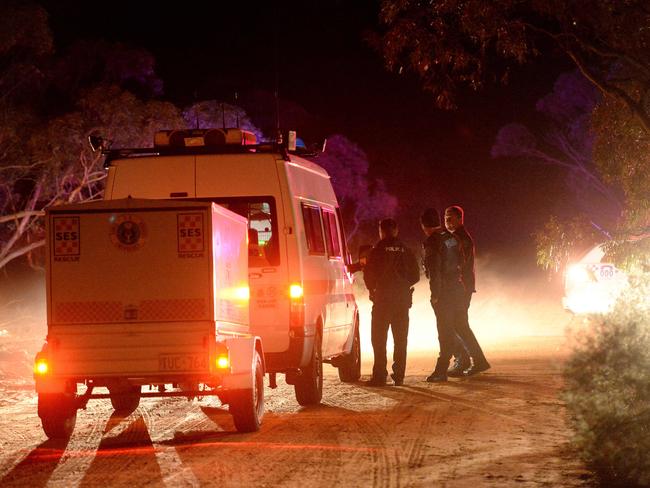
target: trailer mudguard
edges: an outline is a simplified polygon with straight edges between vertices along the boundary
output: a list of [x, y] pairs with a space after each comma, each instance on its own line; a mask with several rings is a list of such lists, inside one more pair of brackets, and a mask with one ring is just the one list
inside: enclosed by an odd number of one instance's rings
[[236, 390], [249, 389], [253, 388], [254, 360], [256, 348], [258, 348], [264, 365], [264, 357], [260, 338], [255, 336], [248, 337], [231, 337], [224, 340], [229, 351], [230, 363], [230, 374], [224, 375], [222, 383], [223, 388], [227, 390]]

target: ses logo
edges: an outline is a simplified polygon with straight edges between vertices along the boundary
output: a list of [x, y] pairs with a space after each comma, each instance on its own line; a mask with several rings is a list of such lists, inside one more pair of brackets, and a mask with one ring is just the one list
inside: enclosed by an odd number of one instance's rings
[[55, 261], [79, 261], [80, 251], [80, 230], [79, 217], [55, 217], [53, 220], [53, 253]]
[[188, 258], [203, 257], [204, 247], [203, 214], [199, 212], [193, 212], [191, 213], [184, 213], [178, 214], [177, 221], [177, 235], [178, 251], [179, 257]]
[[145, 242], [147, 235], [147, 227], [139, 216], [125, 214], [127, 215], [121, 215], [111, 219], [110, 236], [112, 243], [117, 247], [126, 251], [134, 251], [139, 249]]

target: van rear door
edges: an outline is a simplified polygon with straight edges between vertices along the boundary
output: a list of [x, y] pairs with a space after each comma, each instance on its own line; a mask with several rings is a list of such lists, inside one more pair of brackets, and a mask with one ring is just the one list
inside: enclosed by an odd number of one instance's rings
[[154, 199], [181, 198], [193, 198], [195, 194], [194, 167], [195, 156], [191, 155], [142, 157], [127, 159], [119, 159], [112, 162], [109, 172], [104, 199], [113, 200], [128, 197]]
[[282, 201], [282, 195], [275, 156], [271, 154], [247, 155], [229, 154], [225, 155], [200, 155], [196, 157], [196, 199], [207, 199], [247, 218], [249, 227], [249, 261], [250, 317], [251, 332], [263, 338], [265, 353], [284, 352], [289, 346], [290, 299], [288, 294], [289, 284], [289, 271], [287, 263], [287, 243], [284, 231], [286, 219]]

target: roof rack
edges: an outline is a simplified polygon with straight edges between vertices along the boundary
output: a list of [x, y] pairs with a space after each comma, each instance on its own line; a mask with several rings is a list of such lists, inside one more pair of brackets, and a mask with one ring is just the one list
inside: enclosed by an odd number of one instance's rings
[[305, 156], [315, 156], [321, 152], [295, 146], [295, 131], [290, 131], [280, 136], [276, 142], [257, 143], [255, 134], [246, 130], [230, 128], [226, 129], [198, 129], [164, 130], [156, 132], [154, 136], [154, 146], [149, 148], [126, 148], [110, 149], [110, 142], [100, 136], [92, 135], [88, 138], [93, 152], [100, 151], [105, 157], [104, 168], [108, 168], [113, 160], [119, 159], [152, 156], [253, 153], [259, 152], [280, 153], [285, 160], [290, 161], [289, 153]]

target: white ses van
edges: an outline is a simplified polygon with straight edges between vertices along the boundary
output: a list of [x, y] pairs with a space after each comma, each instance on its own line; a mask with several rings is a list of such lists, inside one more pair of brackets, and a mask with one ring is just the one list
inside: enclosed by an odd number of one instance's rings
[[276, 387], [276, 373], [285, 373], [287, 383], [294, 385], [296, 398], [301, 405], [319, 403], [322, 397], [322, 362], [329, 362], [338, 368], [340, 380], [349, 382], [360, 378], [360, 348], [358, 310], [352, 291], [350, 275], [345, 271], [349, 258], [338, 204], [327, 172], [316, 164], [289, 152], [286, 147], [277, 144], [257, 145], [253, 134], [237, 129], [197, 129], [189, 130], [160, 131], [155, 135], [154, 148], [104, 150], [109, 170], [104, 199], [140, 198], [151, 199], [185, 199], [215, 202], [247, 218], [249, 229], [249, 272], [251, 333], [261, 337], [264, 347], [266, 369], [270, 374], [270, 387]]

